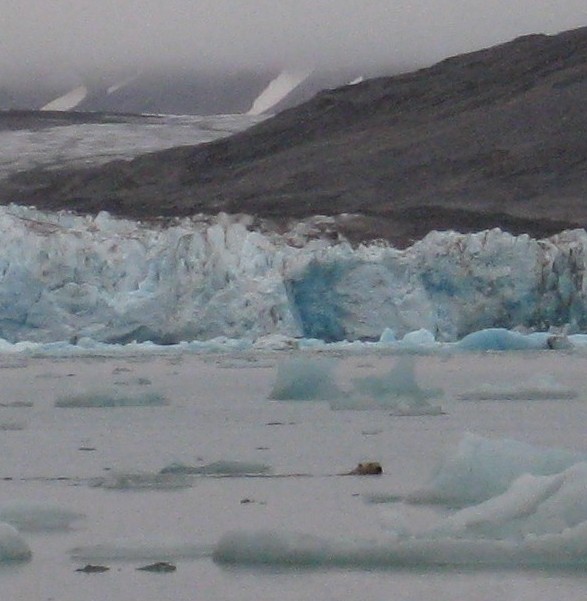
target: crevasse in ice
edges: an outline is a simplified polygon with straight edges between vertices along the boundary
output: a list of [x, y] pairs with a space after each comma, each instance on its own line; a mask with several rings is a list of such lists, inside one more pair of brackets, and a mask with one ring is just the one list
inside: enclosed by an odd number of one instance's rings
[[0, 338], [13, 342], [25, 340], [43, 342], [88, 339], [103, 342], [153, 341], [161, 344], [223, 337], [252, 340], [270, 335], [337, 340], [377, 340], [386, 329], [399, 339], [411, 331], [425, 329], [440, 341], [456, 340], [479, 329], [525, 327], [540, 330], [568, 324], [574, 331], [587, 329], [587, 296], [583, 278], [586, 260], [587, 233], [580, 229], [539, 241], [524, 235], [516, 237], [496, 229], [469, 235], [436, 231], [404, 251], [376, 244], [354, 248], [343, 242], [337, 244], [292, 234], [265, 234], [250, 229], [250, 218], [220, 215], [215, 218], [179, 220], [170, 225], [146, 225], [101, 214], [95, 217], [43, 213], [27, 207], [0, 207], [0, 234], [4, 243], [0, 260]]

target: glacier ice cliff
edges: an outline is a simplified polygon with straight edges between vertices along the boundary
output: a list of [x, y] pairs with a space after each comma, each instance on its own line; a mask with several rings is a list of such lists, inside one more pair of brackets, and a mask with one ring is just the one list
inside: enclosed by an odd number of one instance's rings
[[0, 208], [0, 233], [3, 247], [0, 259], [0, 337], [11, 342], [26, 340], [41, 342], [87, 339], [115, 343], [152, 341], [163, 344], [220, 337], [254, 339], [271, 334], [336, 341], [378, 339], [387, 327], [396, 337], [425, 327], [439, 341], [454, 341], [476, 330], [493, 327], [543, 330], [565, 326], [571, 331], [587, 330], [587, 293], [583, 277], [587, 260], [587, 232], [575, 229], [541, 241], [525, 235], [514, 236], [497, 229], [466, 235], [450, 232], [435, 232], [403, 251], [382, 244], [354, 247], [343, 241], [334, 243], [308, 234], [312, 226], [303, 223], [285, 234], [252, 229], [252, 219], [246, 216], [182, 219], [169, 224], [148, 224], [113, 218], [105, 212], [94, 217], [60, 213], [47, 213], [14, 205]]

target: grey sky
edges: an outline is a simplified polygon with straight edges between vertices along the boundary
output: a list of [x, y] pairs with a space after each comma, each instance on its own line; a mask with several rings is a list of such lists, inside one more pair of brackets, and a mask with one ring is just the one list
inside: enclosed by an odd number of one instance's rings
[[385, 65], [393, 68], [431, 63], [443, 57], [505, 41], [522, 34], [536, 32], [554, 33], [566, 29], [587, 25], [587, 0], [154, 0], [0, 0], [0, 77], [10, 73], [52, 72], [90, 66], [102, 69], [138, 64], [154, 64], [205, 67], [307, 65], [335, 66], [348, 64]]

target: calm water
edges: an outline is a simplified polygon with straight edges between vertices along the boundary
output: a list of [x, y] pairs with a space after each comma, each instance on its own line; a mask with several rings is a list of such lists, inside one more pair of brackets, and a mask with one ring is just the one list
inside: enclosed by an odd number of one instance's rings
[[[216, 565], [209, 552], [226, 531], [249, 529], [302, 532], [322, 536], [381, 537], [390, 521], [401, 520], [414, 530], [427, 527], [440, 517], [442, 510], [398, 504], [366, 504], [364, 494], [405, 494], [424, 484], [436, 464], [468, 433], [586, 452], [585, 427], [587, 412], [585, 357], [548, 352], [528, 354], [498, 354], [416, 358], [416, 374], [422, 386], [443, 388], [446, 415], [431, 417], [392, 417], [385, 411], [332, 411], [325, 402], [285, 402], [268, 400], [277, 364], [285, 354], [251, 354], [236, 356], [140, 356], [116, 358], [24, 359], [8, 355], [0, 359], [0, 404], [29, 403], [33, 406], [0, 406], [0, 505], [17, 502], [54, 504], [86, 514], [68, 530], [23, 533], [34, 554], [30, 563], [0, 565], [0, 588], [4, 599], [144, 601], [233, 600], [265, 599], [400, 600], [580, 600], [587, 594], [587, 577], [581, 571], [502, 569], [370, 569], [232, 568]], [[175, 461], [198, 466], [222, 459], [268, 464], [277, 475], [304, 474], [296, 477], [271, 478], [195, 476], [182, 488], [125, 490], [92, 486], [96, 481], [120, 472], [153, 474]], [[578, 399], [550, 401], [458, 401], [457, 395], [485, 383], [532, 381], [545, 374], [578, 391]], [[113, 391], [134, 398], [158, 392], [169, 402], [165, 406], [98, 408], [57, 408], [54, 401], [71, 395]], [[333, 357], [338, 385], [349, 388], [353, 377], [386, 372], [393, 363], [393, 356], [373, 355]], [[188, 557], [172, 559], [178, 570], [167, 575], [137, 571], [159, 547], [177, 550], [182, 544], [196, 550]], [[336, 477], [366, 460], [381, 461], [385, 474], [379, 478]], [[71, 550], [101, 544], [111, 551], [109, 559], [72, 557]], [[102, 574], [85, 574], [74, 571], [87, 563], [108, 565], [111, 570]]]

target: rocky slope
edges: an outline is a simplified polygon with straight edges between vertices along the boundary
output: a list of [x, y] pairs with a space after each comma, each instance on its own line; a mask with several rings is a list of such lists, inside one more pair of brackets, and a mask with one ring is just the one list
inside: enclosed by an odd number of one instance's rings
[[0, 201], [33, 204], [46, 209], [69, 209], [90, 213], [105, 209], [115, 214], [142, 219], [200, 213], [249, 213], [279, 223], [316, 214], [339, 215], [339, 229], [355, 241], [383, 237], [402, 247], [433, 229], [453, 229], [467, 232], [498, 226], [511, 232], [545, 236], [566, 228], [585, 226], [587, 218], [587, 27], [553, 36], [533, 35], [485, 50], [448, 59], [432, 67], [401, 76], [377, 79], [321, 93], [301, 106], [286, 111], [242, 133], [204, 145], [173, 149], [83, 170], [24, 172], [1, 185]]

